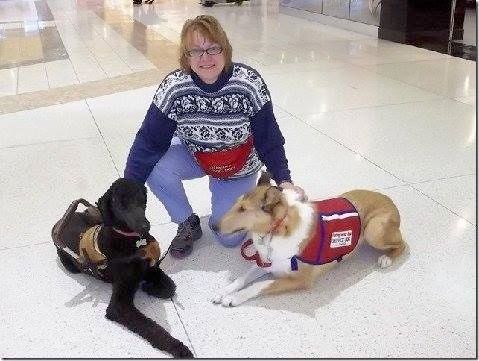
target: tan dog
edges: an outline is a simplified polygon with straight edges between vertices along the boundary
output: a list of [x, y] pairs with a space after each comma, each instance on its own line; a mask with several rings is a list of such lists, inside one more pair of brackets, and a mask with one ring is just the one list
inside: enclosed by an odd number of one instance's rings
[[[402, 254], [406, 246], [400, 231], [400, 216], [398, 210], [390, 198], [380, 193], [366, 190], [355, 190], [342, 194], [339, 198], [317, 202], [302, 202], [294, 191], [271, 186], [269, 174], [263, 173], [256, 188], [240, 197], [233, 206], [223, 217], [217, 227], [220, 232], [229, 233], [240, 231], [249, 231], [253, 244], [256, 249], [256, 257], [242, 246], [242, 255], [249, 253], [251, 259], [256, 258], [256, 263], [245, 275], [238, 278], [217, 294], [212, 301], [227, 306], [236, 306], [252, 298], [265, 294], [273, 294], [289, 291], [310, 288], [315, 278], [332, 268], [337, 262], [354, 254], [363, 239], [373, 247], [386, 252], [378, 258], [379, 267], [384, 268], [390, 266], [395, 258]], [[334, 207], [341, 202], [345, 204], [346, 209], [324, 211], [325, 205], [330, 204]], [[248, 285], [266, 273], [272, 273], [276, 279], [259, 281]], [[336, 226], [347, 227], [337, 231]]]

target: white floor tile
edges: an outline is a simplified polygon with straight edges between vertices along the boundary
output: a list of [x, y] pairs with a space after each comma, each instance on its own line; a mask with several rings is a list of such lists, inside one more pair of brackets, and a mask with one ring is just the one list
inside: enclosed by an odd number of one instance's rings
[[336, 142], [296, 119], [290, 118], [279, 118], [278, 122], [286, 141], [285, 147], [292, 178], [294, 182], [304, 188], [310, 198], [321, 198], [332, 197], [349, 190], [358, 188], [375, 189], [386, 188], [403, 184], [399, 179], [373, 164], [353, 151]]
[[126, 133], [136, 133], [140, 127], [145, 117], [147, 111], [153, 99], [157, 86], [153, 86], [129, 91], [112, 94], [94, 98], [86, 99], [92, 114], [100, 129], [102, 134], [110, 136], [118, 135], [122, 135]]
[[[296, 115], [360, 108], [374, 106], [403, 103], [423, 100], [438, 99], [438, 95], [380, 75], [376, 76], [372, 72], [366, 71], [358, 67], [351, 66], [327, 71], [314, 71], [295, 73], [294, 77], [289, 74], [272, 74], [265, 76], [274, 101], [284, 109]], [[291, 89], [295, 89], [295, 95], [291, 96]], [[299, 88], [297, 84], [302, 84]]]
[[45, 63], [45, 67], [47, 74], [49, 84], [50, 88], [61, 87], [80, 83], [70, 60], [66, 59], [67, 60], [61, 60], [49, 62]]
[[18, 69], [18, 84], [17, 93], [23, 93], [36, 91], [41, 90], [45, 90], [49, 88], [48, 80], [46, 72], [44, 63], [32, 64], [34, 65], [20, 66]]
[[[108, 153], [102, 140], [98, 138], [91, 138], [82, 140], [60, 141], [0, 149], [0, 161], [4, 174], [0, 179], [0, 187], [9, 191], [3, 193], [0, 209], [2, 215], [2, 235], [0, 239], [0, 249], [50, 242], [52, 226], [63, 214], [73, 200], [83, 197], [91, 202], [95, 202], [109, 187], [118, 176]], [[18, 226], [18, 220], [22, 220], [22, 227]]]
[[477, 102], [477, 96], [475, 95], [472, 96], [464, 97], [455, 98], [455, 100], [459, 101], [463, 103], [471, 105], [476, 106]]
[[0, 69], [0, 97], [2, 96], [15, 95], [17, 90], [18, 72], [18, 68], [13, 68], [9, 69]]
[[98, 137], [99, 133], [84, 100], [61, 105], [57, 105], [31, 110], [22, 111], [11, 114], [0, 115], [0, 148], [12, 147], [33, 144], [56, 141], [61, 141], [93, 137]]
[[472, 106], [449, 100], [439, 100], [361, 109], [317, 114], [303, 117], [304, 121], [351, 149], [363, 155], [384, 169], [396, 175], [401, 179], [408, 182], [416, 182], [475, 173], [475, 134], [476, 130], [475, 123], [476, 113]]
[[393, 64], [387, 64], [365, 67], [368, 69], [403, 82], [435, 93], [453, 98], [475, 96], [476, 94], [476, 63], [472, 61], [450, 57], [446, 59], [413, 62], [409, 62]]

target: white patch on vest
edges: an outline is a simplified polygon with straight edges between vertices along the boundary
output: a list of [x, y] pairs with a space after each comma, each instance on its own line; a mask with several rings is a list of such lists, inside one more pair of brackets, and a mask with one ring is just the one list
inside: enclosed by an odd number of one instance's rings
[[335, 214], [327, 216], [322, 216], [322, 219], [325, 221], [341, 219], [344, 219], [352, 217], [357, 217], [359, 216], [357, 212], [351, 212], [349, 213], [339, 214]]
[[352, 244], [352, 230], [346, 230], [348, 231], [334, 232], [332, 233], [331, 242], [331, 248], [336, 248], [348, 246]]
[[141, 239], [137, 241], [136, 242], [136, 248], [138, 248], [142, 246], [146, 246], [147, 244], [147, 243], [146, 239]]

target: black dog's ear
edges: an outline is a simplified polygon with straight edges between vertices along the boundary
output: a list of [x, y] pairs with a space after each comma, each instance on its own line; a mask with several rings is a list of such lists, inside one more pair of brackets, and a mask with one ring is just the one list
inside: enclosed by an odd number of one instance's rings
[[112, 190], [110, 187], [104, 195], [100, 197], [96, 203], [101, 214], [103, 221], [104, 225], [110, 226], [113, 225], [114, 217], [114, 216], [111, 210], [111, 200]]
[[270, 173], [266, 171], [263, 171], [262, 170], [261, 175], [257, 183], [258, 186], [265, 185], [271, 185], [271, 175]]

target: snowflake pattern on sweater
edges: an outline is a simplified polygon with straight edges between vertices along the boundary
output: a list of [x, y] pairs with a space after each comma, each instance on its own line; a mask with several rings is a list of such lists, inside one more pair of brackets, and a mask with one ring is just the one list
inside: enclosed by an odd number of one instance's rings
[[[260, 75], [253, 69], [242, 64], [234, 63], [231, 76], [227, 83], [220, 89], [214, 92], [206, 92], [197, 86], [190, 75], [178, 70], [169, 74], [160, 85], [154, 97], [153, 102], [163, 114], [178, 124], [175, 135], [181, 138], [191, 153], [199, 151], [215, 151], [234, 147], [244, 143], [251, 134], [250, 118], [260, 111], [265, 104], [271, 100], [267, 87]], [[234, 178], [252, 174], [261, 168], [262, 164], [254, 147], [244, 167], [231, 178]]]

